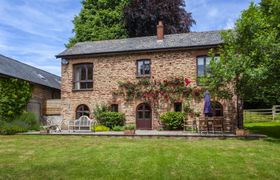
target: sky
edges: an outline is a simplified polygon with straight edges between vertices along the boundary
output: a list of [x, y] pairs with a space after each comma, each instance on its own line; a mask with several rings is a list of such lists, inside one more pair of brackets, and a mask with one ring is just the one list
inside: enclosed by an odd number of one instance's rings
[[[0, 0], [0, 54], [1, 54], [60, 76], [60, 60], [54, 57], [65, 49], [65, 45], [74, 34], [72, 33], [73, 25], [72, 21], [75, 15], [78, 15], [81, 8], [80, 0]], [[186, 7], [187, 11], [192, 13], [193, 18], [196, 20], [196, 24], [191, 29], [191, 31], [204, 31], [226, 29], [234, 28], [234, 23], [241, 14], [241, 12], [249, 6], [250, 2], [259, 3], [260, 0], [186, 0]]]

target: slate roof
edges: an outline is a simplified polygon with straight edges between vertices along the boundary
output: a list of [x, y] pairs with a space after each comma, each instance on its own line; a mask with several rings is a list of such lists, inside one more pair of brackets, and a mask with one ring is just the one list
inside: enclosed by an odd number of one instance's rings
[[165, 35], [163, 41], [158, 41], [156, 36], [143, 37], [124, 39], [112, 40], [98, 41], [86, 42], [82, 42], [78, 43], [71, 48], [67, 49], [55, 57], [60, 58], [73, 56], [86, 55], [91, 55], [114, 54], [131, 52], [148, 51], [155, 51], [167, 49], [190, 48], [198, 48], [210, 46], [216, 46], [223, 43], [220, 33], [222, 31], [210, 31], [206, 32], [194, 32], [179, 34]]
[[16, 60], [9, 58], [0, 54], [0, 75], [2, 75], [16, 78], [28, 81], [33, 83], [38, 84], [57, 89], [60, 89], [60, 77], [42, 70], [31, 66], [20, 62]]

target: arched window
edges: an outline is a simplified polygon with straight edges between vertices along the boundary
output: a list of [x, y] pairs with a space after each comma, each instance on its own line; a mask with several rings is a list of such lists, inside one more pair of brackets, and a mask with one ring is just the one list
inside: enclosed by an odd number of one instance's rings
[[213, 116], [223, 116], [223, 107], [219, 102], [215, 101], [213, 102], [211, 102], [212, 112]]
[[88, 106], [84, 105], [79, 105], [76, 110], [76, 119], [81, 118], [79, 117], [86, 115], [84, 116], [89, 116], [90, 112]]

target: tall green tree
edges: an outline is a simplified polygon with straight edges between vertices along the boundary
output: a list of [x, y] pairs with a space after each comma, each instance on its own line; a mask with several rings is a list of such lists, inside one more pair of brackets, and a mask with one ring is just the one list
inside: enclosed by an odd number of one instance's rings
[[209, 88], [215, 96], [220, 96], [221, 98], [230, 97], [230, 95], [235, 94], [244, 102], [251, 103], [257, 102], [269, 106], [280, 103], [280, 24], [279, 20], [280, 8], [280, 0], [262, 0], [260, 4], [257, 5], [252, 3], [247, 10], [244, 10], [241, 17], [237, 21], [235, 25], [235, 29], [223, 32], [222, 36], [225, 42], [224, 46], [220, 48], [220, 61], [211, 61], [211, 76], [206, 79]]
[[189, 32], [191, 26], [196, 23], [192, 17], [191, 13], [187, 12], [185, 8], [185, 1], [183, 0], [130, 0], [130, 2], [125, 8], [124, 13], [125, 23], [128, 33], [129, 37], [150, 36], [156, 34], [156, 28], [159, 20], [162, 20], [164, 23], [164, 28], [165, 34], [184, 33]]
[[11, 78], [6, 78], [8, 79], [1, 79], [0, 82], [0, 121], [13, 121], [15, 117], [21, 115], [28, 102], [32, 95], [32, 89], [29, 83], [28, 82], [15, 79]]
[[113, 39], [117, 39], [127, 37], [127, 33], [124, 26], [123, 15], [123, 7], [127, 4], [128, 0], [82, 0], [82, 9], [77, 17], [76, 15], [73, 21], [74, 25], [73, 33], [74, 31], [75, 35], [71, 38], [66, 46], [69, 47], [73, 46], [74, 44], [78, 42], [91, 41]]

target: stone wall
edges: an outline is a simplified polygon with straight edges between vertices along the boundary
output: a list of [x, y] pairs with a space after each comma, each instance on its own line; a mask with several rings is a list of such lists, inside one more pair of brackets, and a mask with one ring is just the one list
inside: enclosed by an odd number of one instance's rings
[[56, 89], [51, 88], [36, 84], [32, 84], [32, 96], [27, 106], [27, 110], [31, 112], [34, 112], [38, 117], [38, 118], [42, 120], [42, 115], [44, 115], [46, 110], [45, 108], [45, 104], [46, 100], [51, 99], [59, 99], [60, 97], [60, 91]]
[[[75, 113], [76, 109], [79, 105], [84, 104], [88, 106], [91, 114], [96, 104], [101, 104], [103, 103], [108, 105], [117, 103], [119, 106], [119, 111], [125, 113], [126, 117], [127, 123], [135, 123], [136, 119], [136, 107], [142, 102], [138, 100], [128, 103], [121, 98], [113, 98], [112, 91], [118, 89], [118, 82], [137, 81], [136, 72], [136, 61], [140, 59], [151, 59], [151, 76], [156, 80], [166, 79], [172, 77], [187, 77], [192, 80], [192, 85], [196, 85], [197, 76], [196, 75], [197, 68], [196, 67], [196, 57], [208, 54], [209, 49], [203, 49], [199, 50], [190, 50], [170, 51], [162, 52], [144, 53], [120, 55], [116, 55], [93, 57], [78, 58], [68, 59], [70, 64], [62, 65], [61, 93], [62, 107], [61, 114], [65, 120], [71, 120], [75, 119]], [[76, 91], [72, 90], [73, 86], [73, 65], [80, 63], [93, 63], [94, 67], [94, 75], [93, 90], [89, 91]], [[222, 102], [227, 113], [225, 115], [229, 121], [233, 124], [232, 120], [235, 119], [234, 113], [235, 107], [232, 102]], [[160, 127], [160, 122], [157, 116], [153, 113], [153, 129], [156, 129]], [[203, 102], [196, 103], [196, 108], [201, 110], [202, 113]], [[161, 112], [167, 111], [167, 108], [162, 108]], [[163, 105], [163, 107], [167, 107], [167, 105]]]

